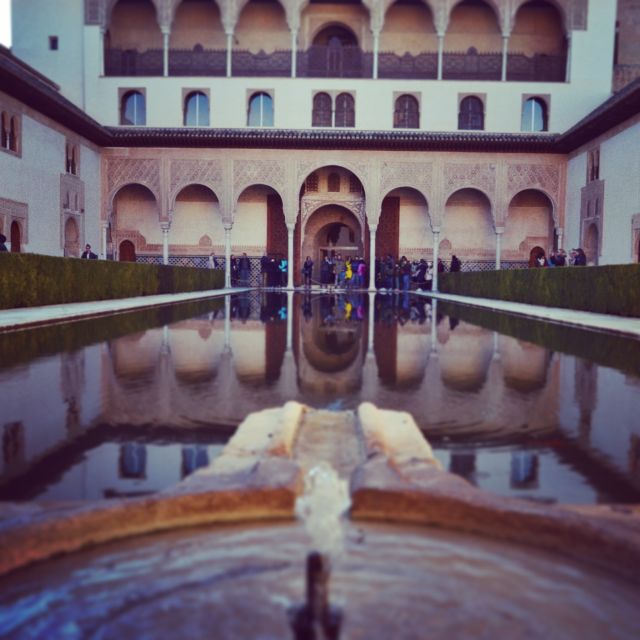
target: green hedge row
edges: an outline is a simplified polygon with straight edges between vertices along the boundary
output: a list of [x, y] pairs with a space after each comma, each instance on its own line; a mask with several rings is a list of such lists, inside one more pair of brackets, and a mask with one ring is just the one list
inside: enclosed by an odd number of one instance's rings
[[57, 257], [34, 254], [4, 253], [0, 254], [0, 308], [4, 309], [121, 298], [224, 288], [224, 272], [216, 270], [179, 267]]
[[512, 301], [544, 306], [583, 310], [625, 316], [640, 317], [640, 264], [628, 264], [591, 267], [542, 268], [485, 272], [445, 273], [440, 275], [439, 291], [443, 293]]
[[640, 343], [637, 339], [606, 333], [597, 333], [597, 340], [593, 331], [573, 326], [546, 322], [530, 318], [495, 312], [491, 310], [452, 303], [448, 301], [438, 301], [438, 314], [442, 314], [510, 336], [536, 344], [551, 350], [586, 358], [604, 366], [611, 367], [636, 376], [640, 376]]

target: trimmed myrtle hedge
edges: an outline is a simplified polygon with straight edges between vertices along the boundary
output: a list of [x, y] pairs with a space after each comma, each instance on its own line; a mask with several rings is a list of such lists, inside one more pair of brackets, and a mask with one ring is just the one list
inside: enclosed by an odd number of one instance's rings
[[597, 333], [597, 340], [593, 331], [576, 327], [542, 321], [531, 318], [501, 313], [492, 310], [453, 303], [449, 301], [438, 301], [438, 314], [442, 314], [510, 336], [533, 343], [552, 350], [589, 359], [601, 365], [614, 368], [635, 376], [640, 376], [640, 343], [637, 339], [606, 333]]
[[629, 264], [592, 267], [565, 267], [494, 271], [490, 272], [441, 273], [439, 290], [443, 293], [512, 301], [544, 306], [583, 310], [625, 316], [640, 317], [640, 264]]
[[123, 298], [224, 288], [224, 272], [215, 270], [94, 260], [55, 257], [47, 255], [6, 253], [0, 254], [0, 308], [14, 308]]

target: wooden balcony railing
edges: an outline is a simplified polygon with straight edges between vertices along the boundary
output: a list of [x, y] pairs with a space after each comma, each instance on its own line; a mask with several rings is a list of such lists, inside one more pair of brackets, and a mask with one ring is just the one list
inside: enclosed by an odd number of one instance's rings
[[553, 55], [538, 54], [528, 57], [523, 54], [511, 53], [508, 56], [507, 71], [507, 81], [514, 81], [543, 82], [564, 82], [566, 78], [566, 55]]
[[455, 53], [445, 52], [443, 56], [443, 78], [449, 80], [500, 80], [502, 69], [502, 53], [489, 53], [463, 52]]
[[406, 53], [403, 55], [399, 55], [392, 52], [380, 52], [378, 58], [378, 74], [380, 78], [393, 79], [436, 79], [438, 68], [438, 57], [437, 53], [424, 53], [413, 55]]
[[[305, 51], [297, 51], [297, 77], [323, 78], [371, 78], [373, 71], [373, 53], [362, 51], [358, 46], [313, 46]], [[499, 81], [502, 76], [502, 53], [454, 53], [444, 52], [443, 57], [443, 78], [447, 80], [474, 80]], [[192, 49], [171, 49], [168, 56], [169, 76], [226, 76], [227, 50], [214, 50], [196, 47]], [[508, 54], [507, 81], [564, 82], [566, 70], [566, 55], [552, 56], [540, 54], [529, 57], [522, 54]], [[381, 52], [378, 57], [378, 77], [388, 79], [436, 79], [438, 68], [437, 52], [399, 55], [391, 52]], [[291, 73], [291, 50], [281, 50], [270, 53], [233, 50], [231, 76], [240, 77], [289, 77]], [[156, 49], [139, 52], [135, 50], [105, 49], [105, 75], [110, 76], [163, 76], [163, 50]]]
[[196, 47], [193, 49], [170, 49], [169, 54], [169, 76], [226, 76], [226, 61], [227, 53], [225, 49], [217, 50], [205, 49], [201, 47]]

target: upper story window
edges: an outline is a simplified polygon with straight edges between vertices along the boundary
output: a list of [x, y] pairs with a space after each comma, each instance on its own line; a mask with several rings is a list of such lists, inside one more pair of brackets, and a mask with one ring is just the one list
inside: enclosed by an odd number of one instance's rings
[[78, 146], [67, 142], [66, 145], [66, 154], [65, 167], [66, 173], [74, 175], [78, 175], [79, 171], [79, 153]]
[[527, 98], [523, 105], [521, 127], [521, 131], [539, 132], [548, 130], [548, 122], [547, 103], [541, 98], [537, 97]]
[[4, 150], [18, 154], [20, 150], [20, 122], [19, 117], [3, 110], [0, 114], [0, 147]]
[[484, 130], [484, 106], [482, 100], [476, 96], [467, 96], [461, 100], [459, 109], [458, 120], [458, 130]]
[[336, 97], [335, 118], [335, 127], [355, 127], [355, 101], [352, 95], [347, 93], [341, 93]]
[[397, 98], [395, 102], [394, 119], [394, 128], [419, 128], [419, 104], [417, 99], [411, 95], [402, 95]]
[[321, 92], [314, 95], [313, 101], [312, 122], [312, 126], [323, 127], [355, 127], [355, 99], [350, 93], [339, 93], [335, 99], [335, 110], [333, 107], [333, 98], [327, 93]]
[[332, 127], [332, 100], [330, 95], [326, 93], [317, 93], [313, 99], [312, 126], [323, 127]]
[[587, 182], [595, 181], [600, 179], [599, 175], [600, 163], [600, 151], [598, 147], [597, 149], [593, 149], [588, 152], [587, 161]]
[[57, 51], [59, 47], [59, 43], [58, 36], [49, 36], [49, 49], [53, 51]]
[[252, 95], [249, 101], [248, 122], [248, 126], [273, 126], [274, 120], [273, 101], [271, 96], [264, 92], [259, 92]]
[[197, 91], [188, 94], [185, 99], [184, 110], [184, 117], [183, 121], [185, 126], [209, 126], [209, 99], [203, 92]]
[[334, 172], [329, 174], [327, 180], [327, 188], [328, 192], [340, 192], [341, 182], [339, 174]]
[[125, 125], [142, 126], [146, 124], [146, 106], [145, 95], [140, 91], [137, 90], [124, 93], [121, 100], [121, 113], [120, 124]]

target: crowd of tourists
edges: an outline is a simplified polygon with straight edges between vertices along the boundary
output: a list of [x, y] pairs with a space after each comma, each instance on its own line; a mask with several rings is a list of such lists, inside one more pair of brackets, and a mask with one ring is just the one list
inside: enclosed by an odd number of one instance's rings
[[536, 253], [532, 253], [529, 263], [529, 267], [537, 268], [552, 267], [577, 266], [587, 266], [587, 260], [586, 254], [582, 248], [575, 248], [570, 251], [568, 255], [564, 249], [550, 250], [548, 257], [542, 248]]

